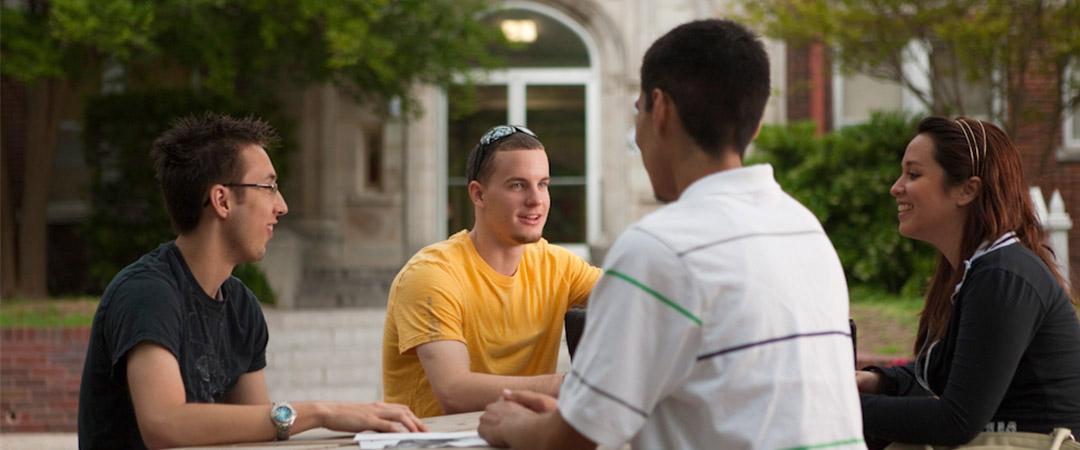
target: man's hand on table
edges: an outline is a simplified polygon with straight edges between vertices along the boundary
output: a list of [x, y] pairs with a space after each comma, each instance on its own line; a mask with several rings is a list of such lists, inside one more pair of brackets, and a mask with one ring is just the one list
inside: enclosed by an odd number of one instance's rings
[[406, 406], [398, 404], [377, 402], [364, 404], [356, 403], [345, 403], [319, 402], [322, 427], [337, 431], [355, 432], [367, 430], [373, 430], [383, 432], [408, 432], [428, 431], [427, 426]]
[[523, 436], [528, 433], [524, 426], [528, 420], [540, 414], [557, 410], [557, 401], [554, 397], [528, 391], [516, 391], [504, 390], [503, 394], [499, 400], [488, 405], [480, 419], [478, 429], [480, 435], [491, 445], [497, 447], [508, 447], [512, 444], [507, 439], [512, 436]]

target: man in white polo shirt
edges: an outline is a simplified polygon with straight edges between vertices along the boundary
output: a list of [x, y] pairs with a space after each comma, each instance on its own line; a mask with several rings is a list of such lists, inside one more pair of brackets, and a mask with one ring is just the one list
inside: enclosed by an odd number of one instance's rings
[[629, 441], [635, 449], [674, 448], [864, 448], [858, 395], [851, 375], [853, 350], [849, 332], [847, 287], [837, 255], [816, 217], [779, 187], [769, 165], [742, 167], [742, 154], [758, 130], [769, 92], [769, 61], [760, 40], [741, 25], [721, 19], [684, 24], [657, 40], [645, 54], [641, 71], [642, 91], [636, 105], [636, 139], [656, 197], [669, 204], [630, 227], [614, 244], [604, 263], [605, 274], [592, 292], [585, 333], [558, 399], [527, 391], [506, 391], [500, 401], [490, 404], [481, 419], [480, 434], [493, 445], [520, 448], [568, 448], [617, 447]]

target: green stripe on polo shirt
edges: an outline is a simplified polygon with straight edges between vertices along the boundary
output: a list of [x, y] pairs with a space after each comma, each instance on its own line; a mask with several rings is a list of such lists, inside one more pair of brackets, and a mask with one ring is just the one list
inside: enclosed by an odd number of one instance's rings
[[861, 443], [865, 440], [861, 438], [852, 438], [849, 439], [826, 443], [809, 445], [794, 447], [783, 450], [809, 450], [843, 446]]
[[617, 271], [608, 269], [607, 273], [628, 282], [649, 294], [666, 305], [672, 308], [692, 321], [699, 326], [702, 326], [702, 321], [692, 313], [673, 301], [642, 283], [627, 275]]

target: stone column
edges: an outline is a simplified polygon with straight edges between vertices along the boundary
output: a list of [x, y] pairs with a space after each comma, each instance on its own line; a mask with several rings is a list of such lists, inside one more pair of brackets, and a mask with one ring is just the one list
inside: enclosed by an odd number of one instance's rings
[[445, 238], [439, 234], [439, 227], [437, 214], [441, 183], [445, 181], [439, 172], [440, 144], [445, 134], [444, 124], [440, 123], [440, 110], [443, 106], [442, 95], [437, 87], [426, 85], [416, 87], [416, 98], [422, 110], [421, 115], [405, 122], [400, 129], [399, 135], [403, 156], [403, 190], [404, 196], [403, 221], [404, 234], [403, 245], [406, 260], [422, 247]]

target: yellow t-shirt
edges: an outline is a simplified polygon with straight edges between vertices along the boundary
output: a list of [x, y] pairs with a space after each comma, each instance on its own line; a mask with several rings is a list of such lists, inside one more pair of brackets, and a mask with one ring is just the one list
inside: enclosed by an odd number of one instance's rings
[[480, 257], [466, 231], [460, 231], [446, 240], [426, 247], [413, 256], [397, 275], [390, 289], [383, 339], [383, 377], [385, 401], [408, 405], [420, 418], [443, 414], [415, 350], [418, 345], [441, 340], [455, 340], [465, 343], [469, 352], [471, 371], [498, 375], [527, 376], [554, 373], [563, 329], [563, 317], [569, 307], [584, 304], [601, 271], [564, 248], [548, 244], [546, 240], [527, 245], [515, 276], [499, 274]]

